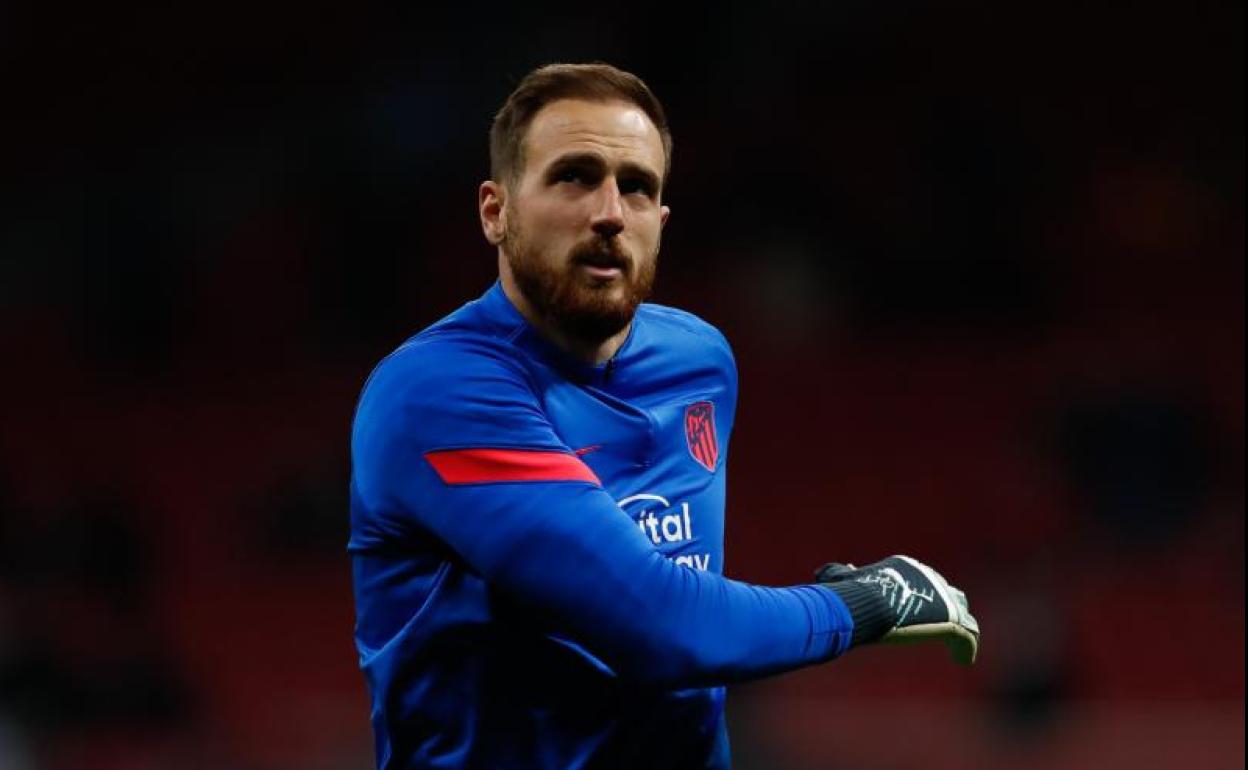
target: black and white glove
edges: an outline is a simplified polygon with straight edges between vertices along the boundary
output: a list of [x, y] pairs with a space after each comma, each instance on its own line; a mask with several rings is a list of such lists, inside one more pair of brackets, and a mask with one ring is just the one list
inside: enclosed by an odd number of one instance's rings
[[928, 566], [910, 557], [897, 555], [861, 568], [839, 563], [827, 563], [816, 572], [816, 580], [837, 592], [849, 608], [855, 623], [852, 645], [881, 641], [889, 643], [912, 643], [934, 640], [944, 641], [956, 663], [968, 665], [975, 661], [979, 638], [979, 624], [969, 612], [965, 594], [947, 583], [941, 575]]

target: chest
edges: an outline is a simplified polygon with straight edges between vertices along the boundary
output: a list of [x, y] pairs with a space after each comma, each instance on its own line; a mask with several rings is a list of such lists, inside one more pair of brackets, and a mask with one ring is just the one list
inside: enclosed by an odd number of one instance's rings
[[654, 394], [646, 398], [623, 400], [596, 389], [559, 382], [544, 393], [543, 407], [560, 437], [601, 480], [604, 488], [660, 552], [677, 562], [696, 569], [722, 571], [722, 551], [726, 455], [731, 426], [726, 408], [716, 406], [724, 395], [711, 386]]

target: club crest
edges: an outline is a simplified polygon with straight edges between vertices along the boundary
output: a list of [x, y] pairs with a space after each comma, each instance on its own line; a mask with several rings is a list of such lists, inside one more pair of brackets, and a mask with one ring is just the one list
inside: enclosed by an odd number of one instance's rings
[[714, 408], [712, 402], [699, 402], [686, 407], [684, 422], [687, 445], [692, 456], [697, 462], [709, 471], [714, 472], [718, 461], [719, 451], [714, 419]]

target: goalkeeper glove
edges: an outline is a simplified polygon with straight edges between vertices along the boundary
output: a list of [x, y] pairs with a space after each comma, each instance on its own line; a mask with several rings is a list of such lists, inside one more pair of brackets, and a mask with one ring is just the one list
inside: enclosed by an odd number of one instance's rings
[[957, 664], [968, 665], [975, 660], [979, 638], [978, 623], [968, 610], [967, 600], [963, 592], [949, 585], [939, 573], [913, 558], [897, 555], [861, 568], [837, 563], [824, 564], [816, 573], [816, 580], [837, 592], [849, 608], [855, 624], [852, 645], [882, 641], [890, 643], [911, 643], [936, 639], [945, 643]]

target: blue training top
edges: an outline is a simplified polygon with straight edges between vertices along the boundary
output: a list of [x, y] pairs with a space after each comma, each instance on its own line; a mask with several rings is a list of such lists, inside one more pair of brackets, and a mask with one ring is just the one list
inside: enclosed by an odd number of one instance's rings
[[721, 577], [726, 460], [737, 395], [737, 373], [728, 344], [717, 330], [689, 313], [646, 303], [639, 308], [626, 341], [608, 364], [591, 367], [560, 352], [522, 318], [497, 283], [484, 295], [410, 339], [377, 366], [359, 399], [352, 435], [351, 536], [359, 660], [370, 690], [378, 767], [385, 770], [424, 768], [728, 768], [729, 756], [723, 717], [723, 686], [830, 659], [849, 648], [853, 620], [834, 591], [818, 586], [759, 587]]

